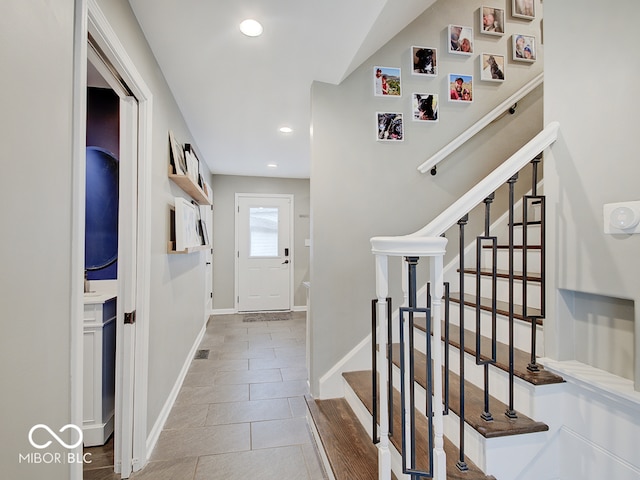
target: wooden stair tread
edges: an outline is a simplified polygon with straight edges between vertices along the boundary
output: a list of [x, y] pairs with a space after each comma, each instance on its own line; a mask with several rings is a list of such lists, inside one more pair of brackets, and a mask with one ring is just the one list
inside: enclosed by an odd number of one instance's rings
[[[497, 314], [498, 313], [505, 316], [509, 316], [509, 303], [502, 301], [496, 301]], [[529, 307], [529, 315], [534, 318], [537, 324], [542, 325], [543, 322], [541, 317], [542, 311], [537, 308]], [[530, 318], [525, 318], [522, 314], [523, 309], [522, 305], [514, 304], [514, 318], [527, 322], [531, 322]], [[475, 307], [476, 303], [476, 294], [464, 294], [464, 305]], [[480, 297], [480, 309], [487, 311], [491, 311], [491, 299], [486, 297]], [[450, 300], [456, 303], [460, 303], [460, 296], [459, 292], [452, 292], [450, 295]]]
[[[507, 409], [507, 405], [494, 397], [490, 397], [490, 408], [494, 421], [486, 421], [481, 418], [484, 407], [484, 394], [482, 389], [465, 380], [465, 422], [486, 438], [492, 438], [538, 432], [549, 430], [545, 423], [535, 421], [519, 412], [518, 417], [514, 419], [507, 417], [504, 413]], [[450, 371], [449, 408], [459, 415], [461, 402], [459, 389], [457, 387], [460, 383], [460, 377]], [[426, 389], [426, 355], [414, 349], [414, 372], [416, 382]], [[392, 357], [393, 363], [399, 366], [400, 362], [400, 344], [393, 344]]]
[[378, 450], [344, 398], [319, 400], [306, 396], [305, 399], [310, 413], [320, 437], [334, 474], [337, 480], [369, 480], [378, 478], [377, 463]]
[[[465, 457], [469, 470], [463, 473], [455, 466], [460, 454], [459, 449], [445, 437], [443, 442], [447, 460], [447, 480], [495, 480], [494, 476], [487, 476], [470, 460]], [[358, 371], [356, 372], [344, 372], [343, 376], [370, 414], [373, 414], [372, 387], [371, 371]], [[425, 470], [429, 468], [429, 453], [426, 447], [430, 444], [426, 437], [428, 430], [428, 421], [422, 414], [416, 414], [416, 459], [417, 467]], [[401, 406], [400, 393], [394, 389], [393, 410], [393, 427], [394, 435], [390, 436], [390, 440], [399, 452], [401, 449]]]
[[[528, 272], [527, 277], [527, 282], [532, 282], [541, 283], [541, 274], [538, 272]], [[509, 278], [509, 270], [497, 269], [496, 274], [498, 278]], [[492, 269], [488, 268], [481, 268], [479, 272], [481, 276], [492, 276]], [[524, 275], [522, 271], [514, 271], [514, 279], [520, 281], [524, 280]], [[470, 274], [476, 274], [476, 268], [465, 268], [463, 273]], [[461, 269], [457, 269], [458, 273]]]
[[[532, 372], [527, 369], [530, 359], [530, 354], [522, 350], [514, 349], [514, 375], [534, 385], [547, 385], [565, 382], [562, 377], [544, 369], [543, 365], [538, 365], [540, 371], [536, 372]], [[509, 367], [509, 350], [508, 345], [496, 341], [496, 361], [495, 366], [508, 373]], [[465, 352], [475, 357], [476, 353], [476, 339], [475, 332], [465, 329], [464, 332], [465, 348]], [[492, 347], [490, 338], [481, 336], [481, 358], [484, 360], [489, 360]], [[450, 344], [459, 349], [460, 345], [460, 331], [459, 327], [455, 325], [451, 325], [449, 337]], [[414, 318], [414, 327], [426, 333], [426, 317], [416, 315]], [[444, 342], [444, 323], [442, 326], [442, 338]]]

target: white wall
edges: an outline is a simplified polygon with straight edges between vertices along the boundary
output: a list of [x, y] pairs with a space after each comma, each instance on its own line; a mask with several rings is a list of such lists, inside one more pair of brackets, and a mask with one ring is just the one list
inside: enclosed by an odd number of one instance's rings
[[72, 121], [73, 41], [74, 2], [70, 0], [51, 2], [25, 2], [21, 0], [4, 1], [0, 21], [0, 57], [4, 66], [0, 92], [2, 108], [2, 173], [0, 177], [0, 191], [2, 196], [0, 254], [2, 274], [0, 278], [0, 376], [3, 393], [0, 397], [0, 464], [5, 478], [37, 479], [64, 479], [69, 477], [69, 465], [35, 465], [19, 464], [18, 453], [33, 451], [27, 437], [30, 428], [39, 423], [46, 423], [57, 429], [70, 422], [70, 330], [72, 274], [71, 269]]
[[309, 248], [305, 246], [304, 240], [309, 238], [309, 214], [310, 204], [308, 179], [298, 179], [221, 175], [212, 175], [212, 186], [214, 202], [213, 244], [214, 248], [213, 272], [214, 310], [226, 310], [234, 308], [235, 265], [235, 193], [288, 194], [294, 195], [294, 244], [293, 248], [294, 262], [294, 307], [304, 307], [306, 303], [306, 291], [302, 283], [309, 279]]
[[[638, 346], [640, 335], [640, 275], [640, 235], [607, 235], [603, 233], [603, 204], [640, 199], [637, 114], [640, 106], [640, 97], [635, 94], [635, 82], [640, 74], [640, 63], [634, 60], [636, 53], [632, 40], [640, 10], [640, 3], [622, 0], [605, 3], [595, 0], [555, 0], [545, 2], [545, 121], [559, 120], [561, 136], [551, 149], [544, 166], [545, 190], [549, 197], [549, 264], [558, 266], [550, 276], [548, 289], [550, 313], [545, 325], [547, 355], [563, 360], [590, 356], [578, 338], [584, 338], [584, 332], [576, 336], [577, 319], [566, 305], [566, 297], [592, 295], [591, 302], [598, 306], [592, 313], [599, 315], [607, 315], [607, 305], [617, 305], [622, 298], [636, 305], [625, 321], [635, 323], [635, 350], [626, 361], [635, 363], [636, 390], [640, 388], [640, 350]], [[597, 346], [614, 350], [619, 348], [615, 342]], [[616, 311], [609, 307], [611, 319], [617, 319]], [[593, 68], [594, 63], [601, 63], [603, 68]]]
[[[72, 136], [74, 17], [75, 2], [68, 0], [53, 2], [26, 2], [9, 0], [0, 19], [1, 57], [7, 72], [2, 81], [3, 129], [3, 173], [0, 178], [3, 203], [20, 207], [2, 209], [2, 317], [0, 339], [0, 371], [5, 393], [0, 401], [2, 411], [0, 461], [5, 477], [26, 479], [69, 478], [69, 464], [27, 465], [18, 463], [18, 452], [31, 451], [27, 437], [30, 428], [37, 423], [49, 424], [55, 430], [71, 422], [70, 367], [71, 311], [80, 307], [71, 303], [72, 287], [82, 288], [82, 275], [71, 270], [72, 250]], [[185, 195], [167, 179], [169, 160], [167, 132], [172, 129], [181, 142], [194, 142], [126, 0], [109, 0], [98, 2], [122, 44], [154, 96], [151, 199], [152, 205], [151, 297], [147, 425], [149, 430], [153, 427], [203, 324], [204, 312], [204, 254], [170, 255], [166, 254], [169, 235], [169, 206], [174, 196]]]
[[[312, 256], [311, 284], [312, 322], [312, 392], [318, 396], [318, 379], [369, 333], [369, 304], [374, 295], [374, 261], [368, 240], [373, 236], [411, 233], [424, 225], [542, 129], [542, 99], [540, 90], [521, 104], [517, 114], [492, 124], [484, 135], [474, 139], [440, 165], [436, 177], [416, 172], [417, 166], [542, 71], [544, 48], [540, 43], [536, 64], [511, 62], [511, 35], [518, 32], [540, 37], [539, 15], [535, 21], [513, 20], [507, 7], [506, 36], [494, 37], [478, 34], [480, 1], [440, 0], [369, 59], [339, 86], [315, 83], [312, 88], [312, 163], [311, 172]], [[374, 97], [372, 80], [373, 66], [401, 67], [403, 94], [401, 98]], [[412, 45], [438, 47], [440, 75], [429, 79], [410, 75], [410, 49]], [[403, 112], [405, 117], [405, 141], [397, 143], [377, 143], [375, 114], [380, 111]], [[412, 92], [438, 93], [441, 107], [439, 124], [420, 124], [410, 120]], [[473, 74], [475, 78], [475, 99], [472, 105], [448, 104], [447, 73]], [[450, 23], [474, 27], [475, 56], [467, 57], [447, 53], [447, 27]], [[501, 53], [507, 58], [505, 83], [480, 82], [478, 52]], [[542, 4], [537, 2], [538, 13], [542, 15]]]

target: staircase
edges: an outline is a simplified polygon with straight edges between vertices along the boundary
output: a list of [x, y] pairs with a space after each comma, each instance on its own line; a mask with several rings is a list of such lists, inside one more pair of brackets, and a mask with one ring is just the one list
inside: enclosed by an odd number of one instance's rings
[[[372, 240], [377, 261], [377, 298], [373, 307], [372, 362], [376, 370], [344, 372], [345, 399], [307, 400], [316, 436], [323, 446], [332, 476], [337, 479], [389, 479], [393, 473], [399, 479], [443, 478], [508, 480], [526, 478], [522, 472], [535, 463], [536, 454], [543, 449], [553, 431], [545, 421], [553, 407], [550, 392], [564, 380], [537, 363], [544, 319], [544, 197], [537, 194], [537, 168], [542, 150], [556, 139], [557, 127], [544, 131], [419, 233], [404, 237], [390, 237]], [[399, 256], [403, 262], [403, 307], [394, 312], [387, 297], [386, 259]], [[491, 224], [490, 209], [500, 183], [508, 182], [509, 214]], [[533, 159], [532, 190], [519, 201], [513, 198], [517, 172]], [[445, 240], [441, 235], [451, 236], [455, 224], [460, 246], [457, 263], [442, 267]], [[416, 286], [416, 266], [421, 256], [430, 260], [430, 284], [418, 293]], [[484, 217], [484, 230], [471, 243], [464, 240], [469, 214]]]

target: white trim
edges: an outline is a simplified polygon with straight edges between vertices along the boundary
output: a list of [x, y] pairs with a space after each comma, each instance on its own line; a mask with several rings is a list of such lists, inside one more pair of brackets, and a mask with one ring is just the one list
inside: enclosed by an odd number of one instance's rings
[[390, 237], [375, 237], [371, 239], [372, 249], [373, 254], [383, 254], [391, 256], [404, 256], [409, 255], [420, 256], [443, 255], [446, 245], [446, 238], [439, 237], [472, 209], [531, 161], [535, 156], [542, 152], [556, 141], [558, 135], [559, 123], [554, 121], [548, 124], [542, 131], [466, 193], [423, 228], [409, 235]]
[[306, 312], [307, 310], [307, 306], [293, 306], [291, 309], [291, 311], [296, 312]]
[[344, 396], [344, 383], [342, 377], [342, 373], [347, 371], [364, 370], [371, 368], [371, 334], [369, 334], [341, 359], [327, 372], [319, 379], [319, 399], [339, 398]]
[[225, 309], [214, 309], [210, 312], [212, 316], [223, 315], [227, 315], [234, 314], [238, 313], [236, 309], [234, 308], [229, 308]]
[[156, 445], [163, 428], [168, 418], [183, 384], [193, 359], [200, 344], [206, 332], [206, 325], [203, 325], [190, 350], [186, 358], [182, 368], [170, 393], [161, 410], [155, 423], [150, 431], [146, 441], [146, 447], [147, 455], [150, 457]]
[[[87, 24], [87, 5], [84, 0], [75, 1], [74, 24], [74, 51], [72, 133], [72, 199], [71, 242], [70, 251], [71, 263], [70, 332], [70, 423], [81, 427], [83, 423], [83, 320], [84, 304], [83, 292], [84, 272], [85, 191], [86, 173], [86, 121], [87, 87], [86, 77], [87, 65], [87, 44], [86, 40]], [[70, 480], [83, 480], [83, 464], [73, 463], [70, 467]], [[82, 445], [73, 450], [77, 454], [82, 455]]]
[[[151, 212], [152, 118], [153, 96], [95, 0], [80, 0], [83, 10], [82, 19], [77, 19], [82, 29], [77, 41], [82, 54], [79, 60], [85, 63], [77, 66], [76, 76], [86, 78], [87, 45], [85, 32], [90, 32], [95, 42], [101, 49], [138, 101], [138, 201], [137, 264], [136, 307], [135, 364], [135, 381], [133, 423], [133, 471], [141, 469], [148, 459], [146, 441], [149, 322], [150, 297]], [[72, 321], [72, 330], [82, 332], [82, 318]], [[79, 208], [84, 211], [84, 202], [75, 202], [74, 207], [74, 216]], [[86, 92], [82, 104], [82, 116], [86, 110]], [[77, 154], [84, 158], [84, 138], [81, 152]], [[75, 267], [80, 270], [78, 278], [82, 278], [82, 268]], [[84, 233], [82, 232], [82, 245], [84, 242]], [[85, 89], [87, 80], [83, 80]], [[72, 348], [76, 348], [74, 341]], [[75, 387], [73, 393], [77, 395]], [[77, 303], [81, 304], [81, 298]]]

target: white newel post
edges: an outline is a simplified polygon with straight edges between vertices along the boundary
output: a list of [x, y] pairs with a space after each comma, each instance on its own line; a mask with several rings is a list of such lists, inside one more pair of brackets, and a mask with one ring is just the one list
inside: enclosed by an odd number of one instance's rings
[[392, 320], [387, 317], [388, 277], [388, 257], [384, 255], [376, 255], [376, 280], [377, 314], [379, 321], [379, 325], [377, 365], [379, 392], [379, 427], [380, 441], [378, 445], [378, 480], [391, 480], [391, 459], [389, 447], [389, 426], [387, 389], [389, 380], [386, 367], [389, 338], [388, 337], [388, 322]]
[[442, 361], [443, 357], [441, 335], [442, 304], [444, 275], [443, 270], [443, 255], [437, 255], [432, 257], [430, 261], [431, 297], [431, 313], [433, 334], [431, 338], [432, 342], [433, 362], [433, 403], [434, 415], [433, 419], [434, 435], [434, 459], [433, 472], [435, 480], [446, 480], [446, 456], [444, 449], [443, 396]]

